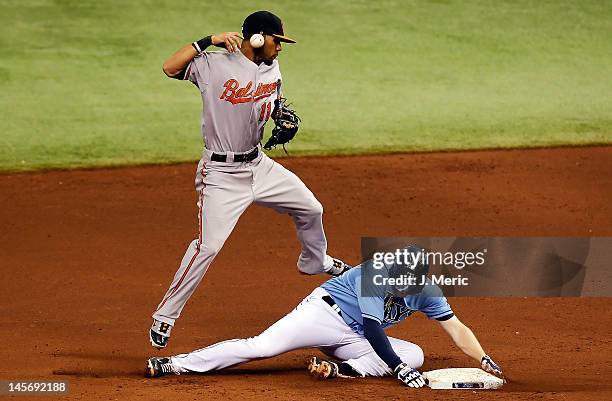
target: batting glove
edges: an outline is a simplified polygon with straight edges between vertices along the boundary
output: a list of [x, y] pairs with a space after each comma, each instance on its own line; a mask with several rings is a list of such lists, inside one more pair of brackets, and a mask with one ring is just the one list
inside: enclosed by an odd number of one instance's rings
[[481, 360], [481, 368], [487, 372], [494, 374], [498, 376], [503, 376], [503, 374], [502, 370], [499, 365], [492, 360], [492, 358], [487, 355], [484, 355]]
[[410, 367], [405, 363], [402, 363], [395, 368], [394, 373], [400, 382], [404, 383], [403, 384], [413, 388], [418, 388], [422, 387], [427, 384], [427, 379], [421, 375], [421, 373], [414, 369]]

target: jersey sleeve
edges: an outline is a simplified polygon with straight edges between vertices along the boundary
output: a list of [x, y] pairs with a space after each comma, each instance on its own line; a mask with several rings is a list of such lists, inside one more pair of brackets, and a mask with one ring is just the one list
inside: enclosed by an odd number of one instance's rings
[[418, 309], [425, 314], [429, 319], [433, 319], [441, 321], [447, 320], [454, 316], [454, 314], [447, 300], [444, 296], [440, 295], [441, 296], [434, 296], [424, 297], [422, 304]]
[[185, 71], [184, 79], [191, 81], [195, 85], [202, 91], [204, 91], [209, 82], [210, 78], [210, 70], [211, 58], [209, 54], [205, 52], [202, 52], [191, 61], [188, 65]]
[[[363, 318], [367, 318], [382, 323], [384, 319], [384, 293], [381, 293], [381, 289], [372, 285], [367, 289], [362, 288], [361, 283], [361, 277], [358, 277], [356, 281], [357, 301]], [[367, 294], [366, 296], [362, 296], [362, 292]]]

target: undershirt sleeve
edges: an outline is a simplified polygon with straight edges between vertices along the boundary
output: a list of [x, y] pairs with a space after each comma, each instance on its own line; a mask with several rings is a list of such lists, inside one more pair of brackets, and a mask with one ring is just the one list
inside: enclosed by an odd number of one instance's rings
[[396, 367], [402, 363], [401, 359], [394, 351], [388, 338], [381, 325], [378, 321], [364, 317], [363, 319], [364, 335], [378, 356], [388, 365], [391, 370], [395, 370]]

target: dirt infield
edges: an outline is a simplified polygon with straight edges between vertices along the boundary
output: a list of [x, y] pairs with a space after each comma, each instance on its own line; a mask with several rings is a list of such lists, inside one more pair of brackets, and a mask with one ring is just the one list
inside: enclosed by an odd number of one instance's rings
[[[149, 381], [141, 376], [146, 357], [157, 354], [149, 345], [147, 335], [151, 314], [166, 289], [187, 245], [197, 233], [193, 164], [173, 166], [0, 175], [0, 236], [2, 357], [0, 380], [68, 380], [71, 387], [66, 399], [81, 400], [290, 400], [409, 399], [577, 400], [612, 399], [612, 298], [558, 298], [450, 299], [455, 312], [475, 331], [485, 348], [502, 364], [513, 382], [498, 392], [410, 390], [388, 378], [318, 382], [308, 377], [302, 364], [311, 351], [299, 351], [209, 375], [180, 375]], [[528, 150], [330, 158], [289, 158], [280, 161], [304, 179], [325, 207], [325, 223], [331, 253], [358, 263], [360, 236], [429, 235], [612, 236], [612, 147]], [[242, 218], [178, 322], [166, 354], [186, 352], [223, 339], [255, 335], [292, 308], [324, 278], [298, 275], [295, 263], [299, 250], [290, 218], [253, 206]], [[438, 326], [417, 315], [389, 331], [395, 335], [408, 338], [422, 346], [426, 355], [425, 369], [474, 365], [449, 340]]]

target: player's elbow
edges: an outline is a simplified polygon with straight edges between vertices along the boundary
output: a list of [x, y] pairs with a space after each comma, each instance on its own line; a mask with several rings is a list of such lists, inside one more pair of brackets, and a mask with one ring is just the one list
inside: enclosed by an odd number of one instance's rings
[[167, 60], [162, 66], [162, 70], [167, 77], [172, 78], [175, 74], [176, 76], [176, 71], [174, 71], [171, 65], [170, 65]]
[[162, 66], [162, 69], [165, 75], [170, 78], [177, 78], [177, 77], [183, 70], [178, 68], [173, 64], [171, 59], [165, 61]]

